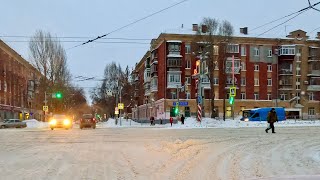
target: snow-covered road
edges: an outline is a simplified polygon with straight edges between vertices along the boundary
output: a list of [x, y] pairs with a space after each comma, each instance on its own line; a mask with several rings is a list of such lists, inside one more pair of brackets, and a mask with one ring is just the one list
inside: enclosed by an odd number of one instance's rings
[[[320, 175], [320, 127], [281, 127], [276, 129], [278, 134], [266, 134], [263, 128], [233, 128], [223, 129], [209, 128], [187, 129], [149, 128], [102, 128], [81, 130], [76, 128], [71, 130], [23, 129], [8, 129], [0, 130], [0, 165], [1, 179], [126, 179], [211, 179], [273, 179], [277, 177], [291, 177], [296, 176], [303, 180], [301, 175]], [[320, 176], [317, 176], [313, 179], [320, 179]]]

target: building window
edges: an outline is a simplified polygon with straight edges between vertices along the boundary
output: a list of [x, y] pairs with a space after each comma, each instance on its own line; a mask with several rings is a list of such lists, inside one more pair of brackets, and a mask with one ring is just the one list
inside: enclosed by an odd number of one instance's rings
[[185, 54], [190, 54], [191, 52], [191, 45], [190, 44], [186, 44], [185, 47]]
[[296, 77], [296, 83], [300, 83], [300, 77]]
[[259, 56], [260, 55], [259, 48], [255, 47], [257, 48], [254, 48], [254, 56]]
[[219, 55], [219, 46], [215, 45], [213, 46], [214, 50], [214, 55]]
[[169, 78], [168, 76], [169, 80], [170, 83], [177, 82], [179, 82], [177, 83], [181, 82], [181, 78], [179, 77], [182, 75], [178, 74], [169, 74]]
[[314, 94], [315, 93], [311, 92], [309, 94], [309, 99], [310, 101], [314, 101]]
[[239, 45], [237, 44], [229, 44], [227, 48], [227, 52], [230, 53], [239, 53]]
[[259, 79], [257, 78], [254, 79], [254, 84], [255, 86], [259, 86]]
[[233, 78], [228, 77], [226, 81], [226, 84], [233, 84], [232, 79]]
[[270, 86], [272, 86], [272, 79], [270, 77], [267, 81], [267, 85]]
[[185, 83], [188, 85], [192, 84], [191, 83], [191, 77], [185, 77]]
[[279, 55], [295, 55], [295, 47], [293, 46], [282, 46], [280, 49]]
[[259, 95], [256, 91], [256, 93], [254, 93], [254, 96], [255, 100], [259, 100]]
[[311, 116], [315, 115], [315, 111], [314, 107], [309, 107], [308, 110], [308, 115], [313, 115]]
[[214, 85], [218, 85], [219, 83], [219, 79], [218, 78], [214, 78]]
[[268, 57], [272, 57], [272, 50], [269, 50], [268, 53]]
[[241, 94], [241, 98], [242, 100], [246, 99], [246, 93], [242, 92]]
[[192, 93], [188, 92], [186, 94], [186, 99], [191, 99], [191, 94]]
[[296, 87], [297, 90], [300, 90], [301, 86], [300, 88], [300, 85], [297, 84]]
[[177, 96], [176, 92], [171, 92], [171, 99], [177, 99]]
[[181, 59], [179, 58], [170, 58], [166, 61], [168, 62], [168, 67], [180, 67], [181, 65]]
[[246, 62], [241, 62], [241, 69], [242, 71], [246, 71]]
[[286, 93], [282, 93], [281, 95], [280, 93], [280, 99], [283, 100], [288, 100], [288, 96], [287, 98], [288, 95]]
[[267, 70], [268, 72], [272, 72], [272, 65], [267, 65]]
[[241, 47], [241, 56], [246, 56], [246, 47], [247, 46], [243, 45]]
[[191, 67], [191, 60], [189, 59], [187, 60], [186, 61], [186, 69], [190, 69]]
[[241, 86], [246, 86], [246, 77], [241, 77]]
[[[7, 84], [5, 80], [4, 82], [4, 86], [3, 84], [4, 88], [3, 86], [4, 92], [7, 92]], [[5, 99], [6, 99], [6, 98], [5, 97]]]
[[210, 81], [208, 77], [209, 76], [205, 76], [202, 78], [202, 82], [205, 83], [210, 83]]
[[180, 44], [169, 44], [169, 45], [168, 49], [170, 54], [180, 54]]
[[267, 100], [272, 100], [272, 96], [271, 93], [268, 93], [267, 96]]
[[254, 67], [254, 71], [259, 71], [259, 65], [255, 64]]
[[296, 75], [301, 75], [301, 72], [300, 63], [296, 63]]
[[219, 67], [218, 62], [215, 62], [214, 65], [214, 70], [219, 70]]

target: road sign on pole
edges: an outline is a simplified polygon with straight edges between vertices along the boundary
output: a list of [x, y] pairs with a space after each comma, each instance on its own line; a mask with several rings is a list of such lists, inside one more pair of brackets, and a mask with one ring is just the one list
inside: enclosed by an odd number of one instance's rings
[[115, 107], [115, 114], [118, 115], [119, 113], [118, 107]]
[[43, 106], [43, 111], [48, 112], [48, 106]]
[[230, 95], [231, 97], [235, 97], [236, 95], [236, 87], [230, 87]]
[[121, 109], [119, 110], [124, 109], [124, 103], [118, 103], [118, 109]]

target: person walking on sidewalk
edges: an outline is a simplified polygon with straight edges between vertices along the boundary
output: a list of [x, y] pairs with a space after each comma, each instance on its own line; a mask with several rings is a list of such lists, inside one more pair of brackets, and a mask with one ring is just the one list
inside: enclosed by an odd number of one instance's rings
[[183, 116], [185, 115], [181, 115], [181, 123], [184, 124], [185, 117]]
[[278, 121], [278, 118], [276, 112], [274, 108], [272, 108], [270, 112], [268, 114], [267, 120], [269, 124], [269, 127], [266, 129], [265, 130], [266, 133], [268, 133], [268, 130], [272, 129], [272, 133], [275, 133], [275, 130], [274, 123]]
[[171, 128], [173, 123], [173, 118], [171, 116], [169, 120], [170, 120]]

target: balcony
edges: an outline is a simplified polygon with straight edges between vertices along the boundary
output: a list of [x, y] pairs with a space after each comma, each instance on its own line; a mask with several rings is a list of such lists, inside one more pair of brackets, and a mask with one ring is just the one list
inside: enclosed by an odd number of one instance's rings
[[320, 76], [320, 70], [311, 70], [309, 71], [307, 76]]
[[152, 91], [150, 92], [157, 92], [158, 90], [158, 86], [156, 85], [152, 85], [150, 90]]
[[180, 88], [181, 86], [181, 82], [168, 82], [167, 87], [168, 88]]
[[293, 71], [290, 69], [283, 69], [279, 70], [279, 75], [293, 75]]
[[307, 87], [307, 91], [320, 91], [320, 85], [310, 85]]
[[287, 55], [295, 56], [295, 45], [282, 45], [284, 46], [280, 46], [278, 53], [279, 53], [279, 56], [284, 56], [282, 55], [289, 56]]
[[290, 79], [281, 80], [280, 78], [279, 83], [279, 85], [286, 86], [292, 86], [293, 84], [293, 83], [292, 79], [288, 80]]
[[150, 96], [151, 92], [151, 90], [149, 89], [145, 89], [145, 94], [143, 95], [148, 96]]
[[167, 67], [182, 67], [182, 66], [181, 63], [182, 65], [182, 60], [179, 58], [169, 58], [167, 61]]
[[308, 62], [319, 62], [320, 61], [320, 57], [316, 56], [311, 56], [310, 58], [309, 56]]

